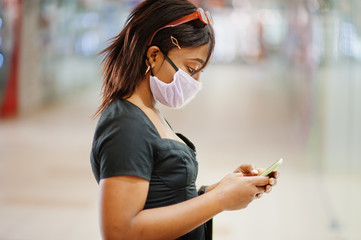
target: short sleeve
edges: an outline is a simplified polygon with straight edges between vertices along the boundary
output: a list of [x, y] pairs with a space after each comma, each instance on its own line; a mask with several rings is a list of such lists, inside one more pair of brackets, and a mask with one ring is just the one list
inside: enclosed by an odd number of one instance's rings
[[127, 175], [142, 177], [150, 182], [153, 165], [152, 137], [149, 131], [149, 127], [141, 120], [125, 116], [126, 117], [114, 118], [106, 118], [101, 120], [98, 124], [93, 141], [92, 160], [93, 171], [96, 177], [98, 182], [104, 178]]

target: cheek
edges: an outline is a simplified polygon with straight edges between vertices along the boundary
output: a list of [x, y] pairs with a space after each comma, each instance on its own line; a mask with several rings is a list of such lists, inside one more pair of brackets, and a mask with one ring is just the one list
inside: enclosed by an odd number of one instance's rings
[[163, 66], [155, 72], [153, 72], [156, 77], [162, 81], [166, 83], [169, 83], [173, 81], [173, 77], [175, 73], [175, 70], [173, 69], [169, 69], [165, 66]]

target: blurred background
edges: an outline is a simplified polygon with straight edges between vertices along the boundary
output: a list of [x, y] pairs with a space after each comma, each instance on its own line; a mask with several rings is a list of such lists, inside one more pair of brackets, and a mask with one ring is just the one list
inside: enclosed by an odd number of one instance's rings
[[[259, 167], [265, 168], [282, 157], [286, 161], [279, 169], [281, 177], [272, 192], [255, 201], [245, 210], [222, 213], [214, 218], [214, 239], [271, 239], [352, 240], [361, 239], [361, 173], [361, 16], [359, 12], [361, 2], [352, 0], [197, 0], [195, 4], [211, 11], [215, 20], [216, 47], [212, 61], [201, 77], [204, 88], [195, 100], [183, 110], [172, 110], [159, 106], [175, 131], [183, 133], [197, 145], [199, 167], [198, 185], [214, 183], [243, 163], [252, 163]], [[92, 139], [97, 120], [92, 119], [100, 100], [101, 79], [100, 72], [101, 57], [95, 55], [108, 44], [107, 40], [119, 33], [131, 9], [141, 1], [120, 0], [0, 0], [0, 240], [80, 239], [100, 239], [98, 224], [98, 187], [91, 171], [89, 157]]]

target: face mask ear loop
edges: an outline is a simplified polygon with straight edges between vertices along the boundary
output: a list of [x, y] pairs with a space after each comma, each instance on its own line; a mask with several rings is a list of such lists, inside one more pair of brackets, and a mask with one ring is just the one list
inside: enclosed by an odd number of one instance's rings
[[162, 53], [167, 61], [168, 61], [175, 70], [177, 73], [178, 69], [178, 68], [168, 56], [162, 52]]

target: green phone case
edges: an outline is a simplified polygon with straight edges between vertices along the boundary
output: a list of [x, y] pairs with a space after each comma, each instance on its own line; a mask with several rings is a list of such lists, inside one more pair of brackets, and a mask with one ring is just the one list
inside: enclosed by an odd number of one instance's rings
[[283, 163], [283, 159], [282, 158], [279, 160], [271, 166], [264, 172], [260, 175], [262, 176], [266, 176], [268, 175], [273, 171], [280, 165]]

